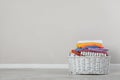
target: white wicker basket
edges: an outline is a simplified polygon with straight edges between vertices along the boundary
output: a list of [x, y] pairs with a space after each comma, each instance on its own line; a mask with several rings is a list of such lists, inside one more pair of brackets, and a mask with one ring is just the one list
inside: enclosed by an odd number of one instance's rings
[[108, 74], [109, 70], [110, 58], [110, 56], [80, 56], [70, 57], [69, 55], [69, 69], [72, 74]]

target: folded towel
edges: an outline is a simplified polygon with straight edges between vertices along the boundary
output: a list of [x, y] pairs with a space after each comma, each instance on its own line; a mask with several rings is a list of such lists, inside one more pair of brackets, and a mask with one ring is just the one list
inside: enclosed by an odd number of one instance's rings
[[103, 45], [103, 41], [101, 40], [81, 40], [83, 41], [79, 41], [76, 43], [81, 43], [92, 42], [102, 43]]
[[102, 48], [88, 48], [88, 50], [97, 51], [108, 51], [108, 49]]
[[92, 42], [88, 42], [84, 43], [77, 43], [77, 47], [80, 48], [84, 48], [90, 46], [98, 46], [96, 47], [104, 48], [104, 47], [102, 43]]

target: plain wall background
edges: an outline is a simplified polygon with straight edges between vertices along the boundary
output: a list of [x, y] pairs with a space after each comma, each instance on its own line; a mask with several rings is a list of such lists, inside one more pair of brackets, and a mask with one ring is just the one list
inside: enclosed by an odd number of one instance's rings
[[0, 0], [0, 63], [14, 63], [28, 63], [53, 64], [58, 64], [67, 63], [67, 57], [70, 50], [75, 47], [76, 42], [80, 40], [94, 40], [101, 39], [104, 41], [104, 45], [108, 48], [110, 49], [111, 54], [112, 58], [111, 63], [120, 63], [120, 36], [119, 38], [120, 30], [120, 0]]

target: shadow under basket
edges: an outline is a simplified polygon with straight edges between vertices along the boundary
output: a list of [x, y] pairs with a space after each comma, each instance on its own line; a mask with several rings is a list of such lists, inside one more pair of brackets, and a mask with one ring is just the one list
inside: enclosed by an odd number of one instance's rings
[[68, 57], [69, 61], [69, 70], [71, 74], [108, 74], [109, 73], [109, 69], [110, 61], [111, 57], [109, 56], [76, 56], [72, 57], [74, 56], [70, 56]]

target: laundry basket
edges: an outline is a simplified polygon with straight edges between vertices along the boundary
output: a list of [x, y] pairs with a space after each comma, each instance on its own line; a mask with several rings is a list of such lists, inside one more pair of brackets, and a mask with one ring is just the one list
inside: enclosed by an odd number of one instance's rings
[[75, 74], [108, 74], [109, 72], [110, 58], [110, 56], [70, 56], [68, 57], [69, 59], [69, 67], [70, 73]]

